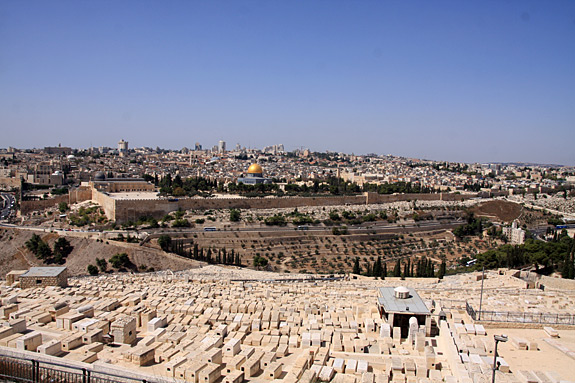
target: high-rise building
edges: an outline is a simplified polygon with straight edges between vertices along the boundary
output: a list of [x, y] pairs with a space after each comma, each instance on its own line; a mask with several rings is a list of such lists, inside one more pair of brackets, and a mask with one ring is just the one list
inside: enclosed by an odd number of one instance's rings
[[119, 154], [123, 156], [123, 155], [127, 154], [128, 150], [128, 141], [124, 141], [123, 139], [118, 142], [118, 150]]
[[218, 152], [223, 153], [226, 151], [226, 142], [222, 140], [220, 140], [218, 146]]
[[196, 142], [195, 145], [195, 151], [201, 151], [202, 149], [202, 145], [198, 142]]

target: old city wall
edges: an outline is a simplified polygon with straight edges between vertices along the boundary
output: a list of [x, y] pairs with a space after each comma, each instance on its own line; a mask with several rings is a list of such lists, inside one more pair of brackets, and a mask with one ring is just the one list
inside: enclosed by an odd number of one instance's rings
[[81, 187], [70, 191], [69, 195], [59, 196], [48, 200], [30, 201], [22, 201], [21, 210], [23, 214], [56, 206], [63, 201], [70, 204], [88, 200], [92, 200], [103, 208], [107, 218], [120, 223], [128, 221], [134, 221], [143, 216], [151, 216], [157, 218], [161, 218], [169, 213], [179, 209], [186, 210], [231, 209], [231, 208], [248, 209], [294, 208], [304, 206], [321, 206], [377, 204], [416, 200], [431, 200], [458, 201], [476, 197], [476, 194], [404, 194], [382, 195], [375, 193], [369, 193], [357, 196], [301, 197], [267, 198], [186, 198], [174, 200], [133, 200], [115, 199], [106, 193], [99, 192], [88, 187]]
[[367, 193], [367, 204], [377, 204], [416, 200], [423, 201], [435, 201], [439, 200], [444, 201], [462, 201], [477, 197], [477, 194], [461, 194], [439, 193], [425, 194], [421, 193], [401, 194], [385, 194], [371, 193]]
[[[412, 194], [380, 195], [376, 193], [367, 193], [367, 195], [353, 196], [311, 197], [258, 198], [187, 198], [169, 201], [170, 200], [114, 200], [115, 206], [105, 206], [100, 202], [96, 201], [104, 208], [109, 219], [114, 219], [118, 222], [134, 221], [143, 216], [151, 216], [158, 219], [169, 213], [179, 209], [186, 210], [229, 209], [233, 208], [246, 209], [294, 208], [304, 206], [322, 206], [375, 204], [397, 202], [402, 201], [421, 200], [432, 201], [430, 200], [459, 201], [476, 197], [476, 194]], [[111, 214], [111, 209], [115, 209], [115, 213]], [[105, 202], [111, 205], [112, 201]]]
[[[104, 193], [94, 190], [92, 192], [92, 200], [101, 207], [103, 208], [106, 218], [113, 221], [117, 221], [116, 212], [116, 204], [117, 200]], [[143, 212], [145, 208], [143, 204], [142, 210]], [[146, 201], [137, 201], [141, 203]], [[129, 220], [128, 218], [123, 221]]]
[[89, 187], [81, 187], [74, 189], [69, 192], [69, 204], [76, 203], [85, 201], [93, 199], [92, 198], [92, 189]]
[[[337, 197], [297, 197], [275, 198], [195, 198], [181, 199], [172, 201], [166, 200], [115, 200], [115, 218], [117, 222], [133, 221], [143, 216], [151, 216], [157, 218], [161, 218], [168, 213], [175, 211], [179, 209], [188, 210], [227, 209], [235, 208], [240, 209], [260, 209], [283, 208], [292, 208], [304, 206], [327, 206], [351, 204], [353, 205], [364, 204], [366, 201], [365, 196], [341, 196]], [[107, 208], [103, 206], [107, 216]]]
[[62, 202], [69, 203], [69, 195], [60, 195], [62, 196], [57, 196], [53, 198], [43, 200], [29, 201], [21, 201], [20, 206], [21, 214], [27, 214], [31, 212], [45, 209], [56, 206]]
[[57, 196], [53, 198], [43, 200], [27, 201], [21, 201], [20, 208], [22, 214], [27, 214], [34, 211], [42, 210], [56, 206], [63, 202], [70, 204], [76, 203], [92, 199], [92, 192], [90, 188], [85, 187], [81, 187], [76, 189], [71, 190], [69, 194]]

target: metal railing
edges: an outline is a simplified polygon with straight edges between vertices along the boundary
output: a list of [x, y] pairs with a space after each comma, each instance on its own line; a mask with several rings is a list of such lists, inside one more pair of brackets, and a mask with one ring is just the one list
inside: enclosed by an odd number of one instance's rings
[[30, 359], [23, 359], [7, 356], [0, 356], [0, 381], [31, 383], [147, 383], [146, 380], [142, 380], [113, 375], [108, 373], [90, 371], [86, 369], [68, 366], [61, 364], [43, 361], [39, 361]]
[[474, 320], [489, 322], [525, 323], [534, 324], [575, 325], [575, 315], [571, 314], [536, 313], [522, 312], [492, 311], [477, 311], [467, 302], [466, 307], [468, 315]]

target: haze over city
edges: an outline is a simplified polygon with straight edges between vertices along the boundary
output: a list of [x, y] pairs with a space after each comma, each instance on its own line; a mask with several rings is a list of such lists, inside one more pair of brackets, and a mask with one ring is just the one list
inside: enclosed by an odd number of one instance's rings
[[223, 139], [233, 146], [237, 142], [250, 148], [283, 142], [288, 150], [304, 146], [312, 150], [388, 154], [438, 160], [469, 162], [530, 162], [575, 165], [575, 71], [575, 3], [571, 1], [453, 2], [349, 2], [345, 1], [281, 2], [242, 2], [126, 1], [121, 2], [3, 1], [0, 5], [0, 121], [3, 147], [28, 148], [61, 145], [82, 148], [114, 145], [122, 137], [129, 138], [131, 147], [147, 146], [177, 149], [199, 142], [208, 147]]

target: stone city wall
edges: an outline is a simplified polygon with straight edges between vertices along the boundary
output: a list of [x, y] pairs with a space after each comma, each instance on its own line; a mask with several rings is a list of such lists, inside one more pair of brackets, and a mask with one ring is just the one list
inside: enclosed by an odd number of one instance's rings
[[477, 193], [469, 194], [434, 193], [427, 194], [425, 193], [396, 194], [381, 194], [371, 192], [367, 193], [367, 204], [376, 204], [415, 200], [424, 201], [462, 201], [477, 197]]
[[[158, 219], [169, 213], [179, 209], [186, 210], [229, 209], [233, 208], [245, 209], [295, 208], [305, 206], [324, 206], [376, 204], [415, 200], [429, 200], [458, 201], [473, 198], [477, 196], [476, 194], [412, 194], [380, 195], [376, 193], [368, 193], [363, 195], [355, 196], [303, 197], [261, 198], [188, 198], [168, 200], [116, 200], [108, 201], [111, 197], [101, 198], [102, 202], [97, 201], [104, 209], [108, 218], [120, 223], [128, 221], [134, 221], [143, 216], [151, 216]], [[114, 207], [110, 206], [112, 202], [116, 203]], [[95, 192], [95, 195], [103, 194]]]
[[79, 187], [81, 188], [74, 189], [69, 192], [69, 194], [57, 196], [53, 198], [43, 200], [27, 201], [21, 201], [20, 206], [21, 214], [27, 214], [34, 211], [38, 211], [57, 206], [62, 202], [64, 202], [70, 205], [74, 203], [81, 202], [92, 199], [92, 192], [90, 188], [84, 187]]
[[115, 199], [106, 193], [95, 190], [88, 187], [83, 187], [70, 191], [69, 195], [56, 197], [48, 200], [32, 201], [22, 201], [21, 206], [21, 213], [25, 214], [55, 206], [62, 202], [70, 204], [85, 201], [90, 199], [102, 207], [108, 219], [121, 223], [129, 221], [134, 221], [143, 216], [150, 216], [158, 219], [178, 209], [190, 210], [227, 209], [235, 208], [244, 209], [294, 208], [305, 206], [324, 206], [347, 205], [377, 204], [416, 200], [429, 201], [435, 200], [452, 201], [458, 201], [477, 197], [477, 194], [450, 194], [446, 193], [430, 194], [403, 194], [381, 195], [374, 193], [367, 193], [356, 196], [301, 197], [261, 198], [186, 198], [174, 199], [140, 200]]
[[[173, 200], [115, 200], [115, 218], [116, 222], [134, 221], [143, 216], [151, 216], [155, 218], [161, 218], [165, 215], [178, 209], [187, 210], [228, 209], [234, 208], [243, 209], [293, 208], [304, 206], [327, 206], [351, 204], [354, 205], [365, 204], [365, 196], [340, 196], [336, 197], [296, 197], [272, 198], [188, 198]], [[104, 208], [108, 217], [108, 211], [106, 207], [101, 204]]]
[[58, 204], [62, 202], [69, 203], [69, 195], [61, 195], [53, 198], [43, 200], [25, 201], [21, 201], [20, 206], [21, 214], [24, 215], [34, 211], [43, 210], [51, 207], [58, 206]]
[[74, 189], [69, 192], [69, 202], [70, 204], [90, 200], [92, 199], [92, 189], [89, 187], [80, 187], [75, 189]]
[[114, 221], [117, 221], [116, 214], [116, 204], [117, 200], [111, 197], [106, 193], [100, 192], [96, 190], [92, 190], [92, 200], [97, 204], [103, 209], [107, 219]]

